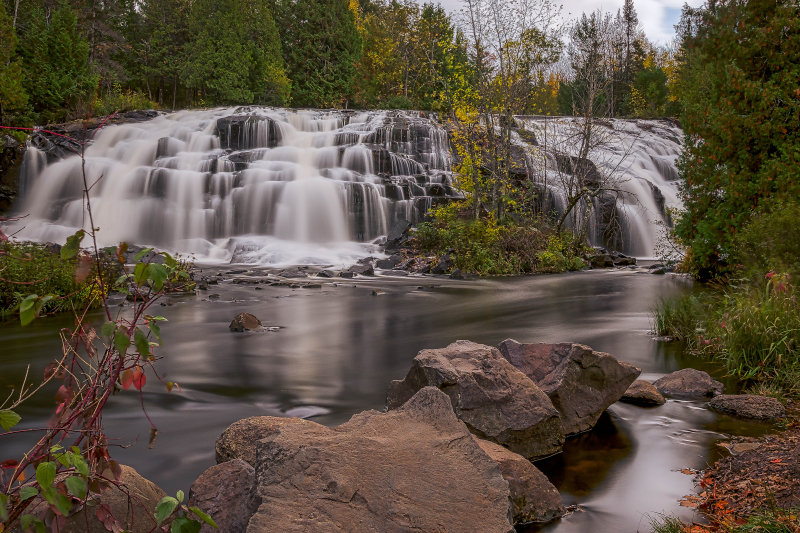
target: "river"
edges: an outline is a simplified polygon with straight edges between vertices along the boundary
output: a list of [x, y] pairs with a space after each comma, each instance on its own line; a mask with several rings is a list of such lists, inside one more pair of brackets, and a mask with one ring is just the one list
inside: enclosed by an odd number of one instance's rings
[[[522, 342], [581, 342], [641, 367], [643, 379], [652, 381], [664, 374], [689, 365], [702, 368], [699, 362], [686, 359], [674, 345], [653, 340], [650, 311], [660, 299], [688, 289], [685, 281], [677, 277], [651, 275], [640, 269], [606, 270], [544, 276], [458, 281], [428, 276], [360, 278], [356, 280], [323, 280], [320, 288], [296, 288], [232, 283], [231, 266], [206, 271], [226, 279], [193, 296], [170, 297], [160, 311], [170, 320], [163, 328], [163, 358], [156, 365], [164, 380], [179, 382], [183, 391], [169, 393], [150, 375], [143, 402], [160, 431], [154, 449], [148, 449], [149, 426], [141, 411], [138, 394], [128, 391], [115, 396], [104, 416], [108, 435], [124, 448], [112, 449], [112, 455], [171, 492], [188, 489], [193, 479], [214, 462], [214, 439], [231, 423], [246, 416], [262, 415], [310, 417], [321, 424], [336, 425], [364, 409], [382, 409], [389, 380], [403, 378], [419, 349], [442, 347], [460, 338], [493, 345], [509, 337]], [[761, 433], [766, 427], [744, 424], [706, 410], [701, 402], [669, 400], [663, 407], [642, 408], [617, 402], [594, 430], [567, 442], [564, 453], [537, 464], [561, 490], [565, 505], [578, 504], [578, 511], [542, 529], [549, 532], [597, 531], [606, 532], [649, 531], [649, 519], [663, 512], [692, 520], [694, 510], [679, 506], [679, 498], [693, 491], [693, 477], [679, 472], [685, 468], [703, 468], [716, 454], [716, 443], [730, 433]], [[0, 326], [3, 370], [0, 385], [5, 388], [19, 382], [29, 361], [36, 376], [59, 350], [58, 329], [70, 325], [69, 316], [40, 319], [24, 329], [11, 323]], [[267, 326], [281, 327], [272, 331], [231, 333], [227, 325], [235, 314], [243, 311], [254, 313]], [[44, 423], [51, 409], [50, 395], [42, 394], [23, 411], [25, 428]], [[23, 441], [0, 440], [2, 459], [23, 452]], [[264, 271], [248, 271], [257, 279]]]

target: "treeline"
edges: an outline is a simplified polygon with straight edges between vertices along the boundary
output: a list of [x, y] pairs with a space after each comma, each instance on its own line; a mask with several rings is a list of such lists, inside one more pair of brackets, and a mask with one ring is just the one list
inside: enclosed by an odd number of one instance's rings
[[[574, 96], [583, 90], [586, 81], [580, 65], [568, 65], [561, 35], [552, 25], [553, 5], [509, 0], [465, 0], [461, 14], [453, 17], [432, 2], [421, 5], [408, 0], [50, 0], [5, 0], [5, 9], [0, 11], [0, 120], [4, 124], [54, 121], [109, 112], [115, 109], [156, 105], [164, 109], [235, 104], [309, 107], [410, 108], [451, 112], [460, 98], [482, 83], [524, 91], [515, 113], [574, 114]], [[595, 46], [599, 56], [593, 58], [592, 67], [600, 70], [603, 86], [598, 102], [613, 116], [675, 114], [668, 88], [672, 64], [670, 55], [653, 47], [641, 33], [632, 0], [616, 16], [600, 13], [585, 16], [571, 29], [568, 47]], [[538, 20], [504, 25], [498, 44], [475, 38], [489, 22], [482, 17], [521, 13]], [[502, 64], [510, 58], [517, 64]]]

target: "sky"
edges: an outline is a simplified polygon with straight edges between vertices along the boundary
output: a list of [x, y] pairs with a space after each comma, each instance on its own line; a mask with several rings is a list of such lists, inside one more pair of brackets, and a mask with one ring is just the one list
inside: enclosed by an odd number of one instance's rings
[[[704, 2], [700, 0], [634, 0], [634, 5], [642, 28], [650, 41], [658, 45], [667, 45], [672, 41], [674, 34], [674, 25], [678, 22], [683, 4], [687, 3], [693, 7], [698, 7]], [[560, 0], [563, 6], [562, 17], [568, 21], [576, 19], [582, 13], [588, 13], [599, 9], [603, 11], [614, 13], [623, 6], [624, 0]], [[449, 13], [456, 13], [463, 5], [463, 0], [437, 0]], [[418, 0], [421, 4], [423, 0]], [[555, 0], [557, 4], [559, 0]]]

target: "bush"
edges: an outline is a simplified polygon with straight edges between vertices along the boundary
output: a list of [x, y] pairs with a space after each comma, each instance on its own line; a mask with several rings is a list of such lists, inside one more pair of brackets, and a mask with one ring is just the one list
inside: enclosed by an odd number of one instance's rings
[[759, 209], [735, 240], [735, 255], [744, 275], [750, 280], [759, 280], [767, 271], [784, 272], [796, 277], [800, 275], [800, 227], [797, 222], [800, 218], [800, 203], [795, 199], [779, 200], [772, 204]]
[[100, 116], [109, 115], [115, 112], [121, 112], [133, 110], [150, 109], [158, 109], [158, 104], [150, 100], [143, 92], [127, 89], [123, 91], [119, 84], [115, 84], [111, 90], [97, 99], [94, 105], [93, 111], [95, 115]]

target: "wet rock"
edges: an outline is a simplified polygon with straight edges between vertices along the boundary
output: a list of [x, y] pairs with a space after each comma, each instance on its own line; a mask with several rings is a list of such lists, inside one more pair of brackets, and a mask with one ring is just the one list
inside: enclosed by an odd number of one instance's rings
[[630, 385], [640, 374], [641, 370], [627, 363], [621, 362], [607, 353], [594, 351], [588, 346], [570, 343], [550, 344], [523, 344], [508, 338], [499, 345], [500, 352], [508, 361], [536, 383], [549, 397], [555, 407], [560, 412], [564, 434], [568, 436], [591, 429], [608, 406], [620, 399]]
[[714, 379], [706, 372], [690, 368], [686, 368], [667, 375], [661, 378], [653, 383], [660, 393], [666, 396], [687, 399], [696, 399], [709, 398], [721, 394], [725, 388], [722, 383]]
[[336, 276], [336, 272], [326, 269], [317, 273], [317, 277], [324, 278], [332, 278]]
[[529, 459], [547, 456], [560, 451], [564, 440], [559, 413], [545, 393], [531, 380], [505, 360], [496, 348], [462, 340], [441, 349], [421, 350], [414, 359], [411, 368], [404, 380], [392, 382], [387, 393], [387, 409], [397, 409], [422, 388], [433, 385], [449, 395], [455, 413], [477, 436], [503, 445]]
[[642, 380], [635, 380], [625, 392], [620, 401], [636, 405], [645, 406], [651, 406], [662, 405], [666, 402], [664, 398], [652, 383]]
[[307, 273], [302, 270], [298, 267], [293, 268], [281, 270], [277, 275], [284, 278], [294, 279], [307, 278]]
[[460, 531], [511, 532], [509, 490], [497, 464], [489, 458], [471, 438], [465, 426], [455, 418], [447, 396], [436, 389], [426, 387], [401, 408], [385, 413], [369, 411], [355, 415], [346, 423], [334, 429], [310, 422], [304, 425], [284, 427], [259, 442], [256, 467], [259, 493], [263, 502], [249, 523], [248, 531], [323, 532], [348, 530], [354, 531]]
[[515, 524], [522, 524], [534, 522], [548, 522], [563, 515], [565, 511], [559, 491], [553, 485], [544, 474], [529, 461], [520, 455], [512, 452], [503, 446], [472, 436], [484, 452], [499, 465], [504, 479], [508, 482]]
[[228, 426], [217, 439], [215, 444], [216, 460], [217, 464], [236, 459], [240, 459], [254, 466], [256, 465], [256, 447], [259, 440], [265, 438], [285, 426], [311, 423], [299, 418], [291, 418], [264, 416], [257, 416], [240, 420]]
[[431, 269], [431, 274], [445, 274], [449, 272], [453, 268], [454, 264], [452, 258], [449, 254], [445, 254], [437, 259], [435, 265]]
[[605, 268], [614, 266], [614, 262], [612, 258], [609, 254], [595, 254], [589, 255], [586, 258], [589, 263], [591, 268]]
[[764, 420], [771, 420], [781, 418], [785, 416], [785, 408], [777, 399], [758, 395], [727, 395], [723, 394], [713, 398], [709, 402], [708, 407], [717, 411], [745, 418]]
[[355, 272], [345, 271], [344, 271], [339, 274], [339, 277], [347, 279], [352, 279], [356, 276]]
[[374, 266], [370, 263], [368, 264], [360, 264], [354, 265], [349, 268], [347, 272], [354, 274], [365, 276], [374, 276]]
[[412, 226], [408, 220], [402, 219], [397, 219], [393, 224], [387, 234], [387, 238], [385, 246], [385, 250], [392, 250], [400, 248], [404, 242], [408, 239], [408, 233]]
[[[163, 490], [153, 483], [140, 475], [135, 469], [125, 465], [121, 465], [121, 475], [119, 482], [125, 489], [112, 485], [101, 493], [99, 500], [91, 500], [87, 503], [86, 507], [67, 518], [64, 528], [59, 531], [66, 533], [107, 533], [111, 528], [107, 528], [97, 517], [98, 505], [103, 504], [109, 507], [112, 516], [118, 523], [121, 530], [127, 530], [133, 533], [148, 533], [157, 529], [157, 524], [154, 515], [154, 511], [158, 503], [166, 494]], [[35, 513], [38, 509], [30, 508], [26, 511]], [[109, 526], [113, 523], [109, 518]]]
[[394, 254], [387, 258], [377, 260], [375, 264], [376, 267], [382, 269], [389, 270], [393, 269], [399, 265], [404, 259], [403, 255], [398, 254]]
[[462, 280], [466, 279], [466, 277], [464, 273], [459, 269], [455, 269], [450, 273], [449, 278], [451, 279], [458, 280]]
[[197, 507], [211, 516], [217, 525], [218, 530], [204, 523], [200, 531], [204, 533], [240, 532], [244, 531], [250, 518], [256, 511], [261, 502], [257, 492], [255, 470], [251, 465], [241, 459], [234, 459], [208, 468], [198, 477], [191, 486], [188, 499], [188, 505]]
[[236, 315], [230, 324], [229, 329], [234, 332], [241, 332], [259, 329], [262, 325], [261, 321], [256, 317], [249, 313], [241, 313]]
[[666, 269], [663, 267], [657, 267], [655, 268], [651, 268], [647, 271], [651, 274], [656, 275], [663, 275], [666, 273]]

